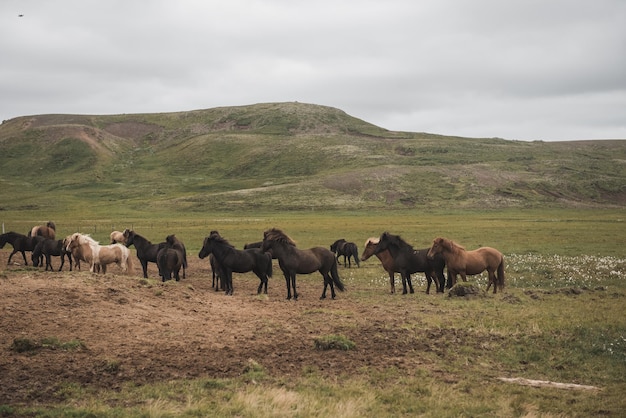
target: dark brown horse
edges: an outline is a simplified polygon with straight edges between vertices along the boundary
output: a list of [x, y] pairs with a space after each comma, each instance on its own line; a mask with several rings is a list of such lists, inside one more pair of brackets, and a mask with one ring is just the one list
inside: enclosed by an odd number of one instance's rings
[[225, 289], [227, 295], [233, 295], [232, 272], [243, 273], [251, 271], [261, 280], [256, 293], [260, 294], [264, 286], [264, 293], [267, 293], [267, 288], [268, 278], [272, 276], [272, 260], [271, 255], [265, 253], [258, 248], [254, 248], [243, 250], [239, 250], [235, 248], [223, 237], [216, 233], [210, 235], [204, 239], [203, 246], [199, 253], [199, 258], [203, 259], [210, 254], [214, 255], [216, 260], [219, 264], [220, 277]]
[[353, 258], [357, 265], [357, 267], [360, 267], [359, 263], [358, 248], [356, 244], [352, 242], [349, 242], [344, 239], [339, 239], [330, 246], [330, 250], [334, 253], [336, 253], [337, 261], [339, 261], [339, 257], [343, 255], [344, 267], [346, 267], [346, 258], [347, 260], [347, 267], [351, 267], [350, 259]]
[[291, 290], [293, 286], [293, 298], [297, 301], [298, 295], [296, 288], [296, 274], [309, 274], [319, 270], [324, 280], [324, 285], [323, 292], [320, 299], [326, 298], [326, 290], [329, 285], [331, 289], [331, 295], [333, 299], [336, 297], [334, 285], [341, 291], [346, 290], [338, 275], [336, 255], [326, 248], [322, 247], [315, 247], [304, 250], [297, 249], [295, 242], [280, 229], [273, 228], [264, 232], [264, 238], [262, 246], [262, 251], [271, 251], [274, 257], [278, 259], [280, 267], [285, 277], [287, 289], [287, 299], [291, 299], [292, 295]]
[[33, 227], [29, 233], [29, 236], [42, 236], [51, 239], [55, 239], [56, 235], [56, 226], [54, 222], [48, 221], [46, 225], [40, 225]]
[[432, 258], [427, 257], [429, 249], [424, 249], [416, 250], [399, 236], [384, 232], [381, 236], [374, 252], [379, 253], [388, 250], [394, 260], [395, 268], [401, 274], [403, 286], [403, 294], [407, 294], [407, 282], [408, 284], [410, 293], [414, 293], [411, 278], [411, 274], [421, 272], [425, 274], [428, 283], [426, 293], [429, 293], [432, 281], [436, 283], [437, 292], [444, 292], [445, 278], [443, 272], [445, 265], [445, 260], [443, 256]]
[[33, 250], [32, 257], [33, 266], [38, 267], [41, 263], [42, 255], [46, 261], [45, 270], [54, 271], [51, 262], [51, 256], [59, 256], [61, 259], [61, 263], [58, 271], [61, 271], [64, 265], [66, 256], [69, 261], [69, 270], [72, 271], [72, 259], [71, 252], [67, 250], [65, 245], [64, 247], [64, 240], [45, 239], [37, 244]]
[[173, 248], [169, 246], [160, 249], [157, 255], [157, 264], [159, 272], [163, 282], [170, 280], [174, 277], [177, 282], [181, 279], [179, 274], [180, 270], [183, 265], [183, 253], [178, 249]]
[[167, 236], [165, 241], [167, 246], [176, 250], [180, 252], [182, 259], [183, 278], [186, 278], [186, 270], [188, 265], [187, 262], [186, 249], [182, 241], [173, 234]]
[[0, 249], [4, 247], [6, 243], [10, 243], [13, 247], [13, 250], [9, 256], [7, 263], [9, 265], [14, 254], [20, 252], [23, 257], [25, 265], [28, 265], [25, 253], [27, 251], [32, 252], [37, 244], [45, 239], [43, 236], [35, 236], [31, 237], [11, 231], [0, 235]]
[[440, 237], [434, 240], [428, 255], [430, 258], [441, 254], [445, 258], [452, 286], [456, 283], [456, 277], [459, 273], [463, 281], [466, 281], [466, 276], [479, 274], [486, 270], [488, 272], [489, 282], [486, 290], [488, 291], [493, 283], [493, 293], [495, 294], [498, 288], [502, 291], [505, 283], [504, 262], [504, 257], [502, 253], [495, 248], [487, 247], [482, 247], [472, 251], [468, 251], [463, 247], [451, 240]]

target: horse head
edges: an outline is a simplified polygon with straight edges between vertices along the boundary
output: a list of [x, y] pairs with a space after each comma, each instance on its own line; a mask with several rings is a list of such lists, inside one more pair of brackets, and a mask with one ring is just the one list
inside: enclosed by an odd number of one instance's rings
[[440, 254], [446, 251], [451, 253], [457, 247], [462, 248], [450, 240], [442, 237], [439, 237], [434, 239], [431, 247], [428, 252], [427, 257], [432, 259], [436, 254]]

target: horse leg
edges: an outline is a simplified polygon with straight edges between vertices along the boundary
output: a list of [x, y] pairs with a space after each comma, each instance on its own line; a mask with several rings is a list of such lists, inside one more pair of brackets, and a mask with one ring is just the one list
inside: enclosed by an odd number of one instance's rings
[[322, 295], [320, 296], [320, 300], [322, 300], [326, 298], [326, 292], [328, 284], [328, 280], [324, 274], [323, 276], [324, 282]]
[[54, 271], [54, 270], [51, 263], [51, 255], [47, 254], [45, 255], [46, 261], [46, 266], [45, 271], [51, 270], [49, 271]]
[[414, 289], [412, 285], [412, 282], [410, 273], [407, 273], [407, 280], [409, 287], [410, 293], [412, 294], [414, 293]]
[[288, 272], [284, 272], [285, 282], [286, 280], [287, 296], [287, 300], [290, 300], [292, 297], [291, 290], [291, 286], [290, 275]]
[[395, 280], [394, 273], [392, 272], [390, 272], [389, 275], [390, 282], [391, 294], [395, 294]]
[[139, 261], [141, 261], [141, 263], [143, 271], [143, 275], [147, 280], [148, 276], [147, 271], [147, 267], [148, 261], [144, 259], [143, 259]]
[[293, 294], [294, 301], [298, 299], [298, 294], [296, 290], [296, 275], [294, 272], [291, 279], [292, 280]]
[[433, 280], [429, 273], [426, 273], [425, 271], [425, 276], [427, 280], [427, 285], [426, 294], [429, 294], [430, 288]]
[[407, 290], [406, 277], [404, 273], [402, 272], [401, 271], [401, 276], [402, 280], [403, 290], [402, 294], [404, 295], [408, 293]]
[[335, 292], [333, 280], [329, 274], [327, 272], [326, 277], [326, 279], [328, 282], [330, 286], [331, 292], [331, 296], [333, 300], [336, 298], [336, 294]]
[[487, 290], [487, 292], [492, 284], [493, 284], [493, 294], [496, 294], [497, 292], [497, 285], [495, 273], [493, 271], [489, 270], [488, 273], [489, 278]]

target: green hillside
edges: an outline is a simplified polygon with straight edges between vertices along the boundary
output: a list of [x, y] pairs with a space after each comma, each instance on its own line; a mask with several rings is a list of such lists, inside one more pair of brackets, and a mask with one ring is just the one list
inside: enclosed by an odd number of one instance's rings
[[0, 127], [0, 210], [12, 211], [35, 210], [57, 212], [70, 205], [96, 206], [112, 204], [136, 211], [159, 209], [193, 211], [222, 210], [264, 210], [414, 208], [599, 207], [620, 207], [626, 205], [626, 141], [522, 142], [499, 139], [471, 139], [422, 133], [392, 132], [353, 117], [338, 109], [302, 103], [271, 103], [173, 113], [98, 116], [64, 115], [25, 116], [6, 121]]

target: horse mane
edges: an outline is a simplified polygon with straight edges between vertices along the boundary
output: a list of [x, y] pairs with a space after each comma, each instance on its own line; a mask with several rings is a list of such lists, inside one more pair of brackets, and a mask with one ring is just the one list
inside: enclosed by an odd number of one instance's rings
[[264, 232], [264, 240], [281, 242], [295, 247], [297, 243], [281, 230], [277, 228], [272, 228]]
[[56, 226], [54, 222], [52, 221], [48, 221], [46, 225], [48, 227], [56, 231]]
[[452, 252], [463, 251], [465, 251], [465, 247], [459, 244], [452, 240], [446, 238], [440, 237], [441, 238], [436, 238], [435, 241], [437, 241], [443, 246]]
[[365, 242], [365, 247], [367, 247], [370, 243], [373, 244], [378, 244], [380, 240], [380, 238], [378, 237], [369, 237]]
[[78, 242], [82, 244], [84, 243], [92, 245], [99, 245], [99, 242], [94, 239], [88, 234], [74, 233], [72, 236], [72, 240], [76, 239], [80, 240]]
[[[209, 235], [208, 239], [210, 239], [216, 242], [229, 247], [231, 248], [235, 248], [236, 247], [231, 244], [223, 237], [216, 231], [210, 231], [213, 232]], [[166, 237], [169, 239], [170, 237], [171, 236]]]
[[383, 234], [391, 244], [396, 246], [400, 248], [407, 248], [411, 250], [412, 251], [414, 250], [413, 246], [408, 243], [402, 239], [399, 235], [390, 234], [389, 232], [384, 232]]

